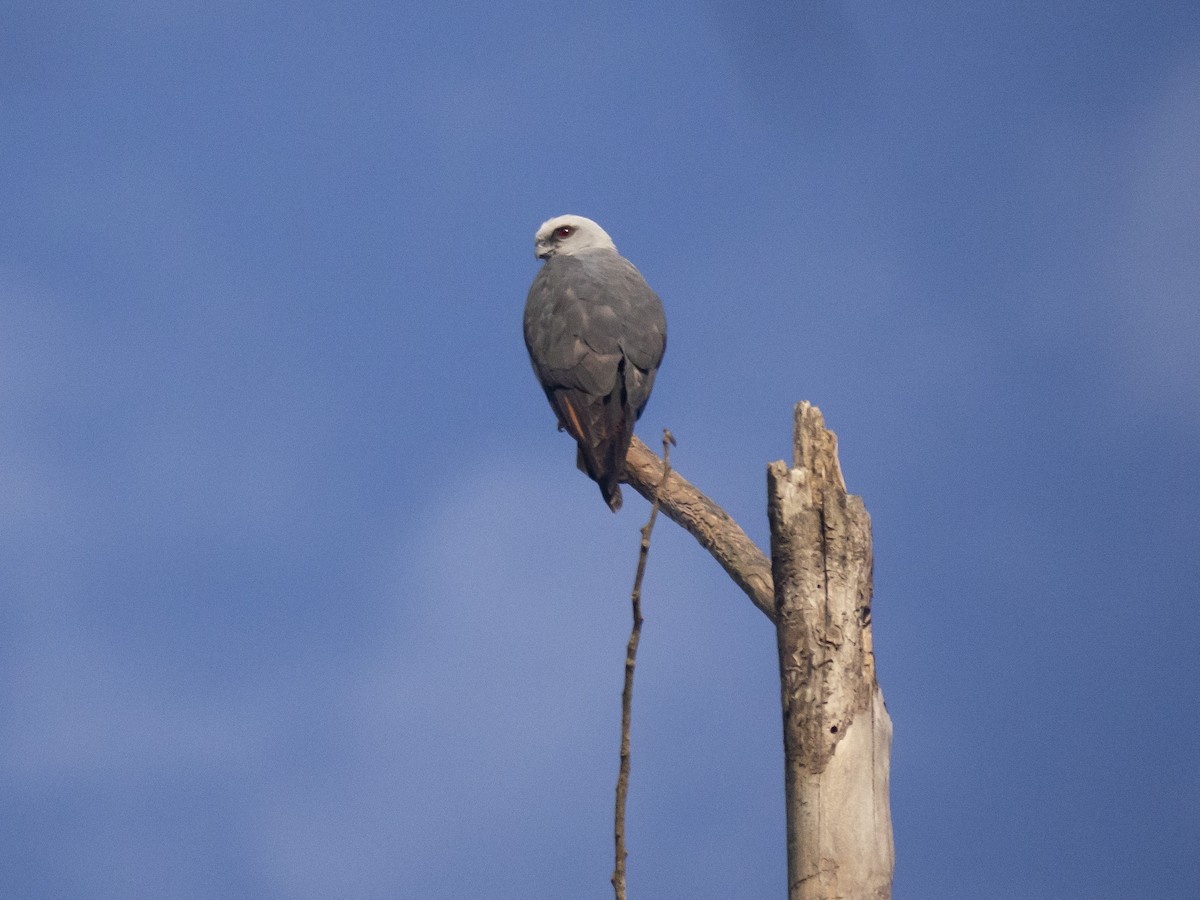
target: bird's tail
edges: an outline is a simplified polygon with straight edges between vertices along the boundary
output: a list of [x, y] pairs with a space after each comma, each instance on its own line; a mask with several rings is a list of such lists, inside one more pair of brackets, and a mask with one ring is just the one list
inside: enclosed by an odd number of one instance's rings
[[595, 464], [589, 465], [588, 455], [581, 445], [577, 450], [577, 467], [596, 481], [606, 503], [613, 512], [619, 511], [622, 507], [623, 499], [620, 487], [620, 477], [623, 470], [623, 463], [619, 470], [608, 469], [602, 470]]
[[620, 483], [625, 467], [625, 459], [632, 437], [635, 418], [626, 407], [623, 394], [617, 393], [604, 397], [596, 397], [568, 389], [546, 392], [560, 418], [560, 427], [565, 428], [578, 443], [577, 466], [598, 484], [607, 505], [614, 513], [622, 507]]
[[622, 495], [620, 487], [615, 478], [610, 481], [600, 482], [600, 488], [603, 496], [611, 511], [615, 513], [621, 509], [623, 501]]

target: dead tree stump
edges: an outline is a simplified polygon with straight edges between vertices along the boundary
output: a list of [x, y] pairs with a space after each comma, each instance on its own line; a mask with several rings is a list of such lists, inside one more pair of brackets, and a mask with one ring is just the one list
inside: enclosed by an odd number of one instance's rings
[[768, 466], [768, 505], [785, 746], [789, 900], [877, 900], [890, 897], [894, 858], [888, 787], [892, 725], [876, 679], [871, 637], [872, 553], [870, 520], [860, 497], [847, 494], [838, 461], [835, 435], [826, 429], [820, 410], [804, 402], [796, 405], [793, 467], [779, 461]]

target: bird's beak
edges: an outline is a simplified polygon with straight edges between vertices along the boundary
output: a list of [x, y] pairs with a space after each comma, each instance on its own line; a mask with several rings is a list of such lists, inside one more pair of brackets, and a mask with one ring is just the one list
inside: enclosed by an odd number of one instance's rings
[[535, 255], [537, 259], [542, 260], [549, 258], [552, 254], [552, 248], [548, 242], [538, 242], [535, 247]]

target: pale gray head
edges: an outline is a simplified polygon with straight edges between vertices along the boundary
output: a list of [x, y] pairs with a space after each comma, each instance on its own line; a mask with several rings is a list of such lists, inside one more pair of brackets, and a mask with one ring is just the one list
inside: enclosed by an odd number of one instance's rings
[[587, 250], [604, 249], [616, 251], [615, 245], [608, 234], [595, 222], [585, 217], [574, 215], [562, 215], [544, 222], [537, 231], [535, 239], [535, 252], [538, 259], [547, 259], [556, 255], [570, 255]]

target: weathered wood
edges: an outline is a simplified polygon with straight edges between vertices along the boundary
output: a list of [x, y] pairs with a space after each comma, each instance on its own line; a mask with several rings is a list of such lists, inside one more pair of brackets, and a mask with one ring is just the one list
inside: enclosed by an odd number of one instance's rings
[[[662, 512], [694, 536], [701, 545], [713, 556], [760, 610], [774, 622], [776, 617], [771, 562], [727, 513], [672, 469], [657, 496]], [[663, 460], [635, 436], [627, 454], [624, 480], [649, 501], [655, 501], [655, 492], [662, 480]]]
[[889, 800], [889, 768], [892, 726], [876, 680], [871, 640], [872, 556], [870, 520], [861, 498], [847, 494], [837, 458], [836, 436], [825, 428], [820, 411], [806, 402], [796, 407], [794, 466], [773, 462], [768, 468], [768, 496], [785, 745], [789, 900], [879, 900], [890, 897], [894, 856]]

